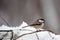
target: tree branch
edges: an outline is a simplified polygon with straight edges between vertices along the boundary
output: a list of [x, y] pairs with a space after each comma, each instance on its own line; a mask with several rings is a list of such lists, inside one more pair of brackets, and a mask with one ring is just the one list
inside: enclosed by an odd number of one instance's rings
[[[34, 32], [23, 34], [15, 38], [12, 39], [15, 40], [25, 35], [31, 34], [43, 31], [46, 31], [53, 32], [49, 30], [37, 30], [39, 31], [34, 31]], [[39, 40], [39, 38], [37, 39]], [[36, 36], [37, 36], [37, 35], [36, 34]]]

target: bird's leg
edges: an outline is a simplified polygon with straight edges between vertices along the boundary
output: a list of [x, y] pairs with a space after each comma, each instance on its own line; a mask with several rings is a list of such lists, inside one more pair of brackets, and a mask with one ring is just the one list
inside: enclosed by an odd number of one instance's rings
[[39, 28], [38, 27], [37, 31], [43, 31], [43, 29]]

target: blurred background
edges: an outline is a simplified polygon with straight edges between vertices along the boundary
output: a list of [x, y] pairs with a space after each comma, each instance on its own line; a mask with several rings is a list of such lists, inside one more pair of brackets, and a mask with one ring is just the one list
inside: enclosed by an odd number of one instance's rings
[[[29, 25], [33, 23], [38, 19], [40, 18], [44, 18], [46, 21], [44, 28], [47, 29], [51, 30], [56, 33], [59, 34], [60, 34], [60, 17], [59, 19], [60, 15], [60, 0], [0, 0], [0, 26], [4, 24], [4, 25], [11, 26], [17, 26], [22, 25], [20, 24], [24, 21], [28, 23]], [[7, 25], [8, 22], [9, 25]]]

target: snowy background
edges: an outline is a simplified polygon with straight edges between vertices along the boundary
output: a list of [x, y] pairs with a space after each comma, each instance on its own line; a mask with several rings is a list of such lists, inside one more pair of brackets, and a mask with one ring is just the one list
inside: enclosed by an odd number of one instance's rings
[[[35, 28], [28, 26], [29, 25], [27, 23], [23, 21], [21, 25], [18, 27], [10, 27], [3, 25], [0, 27], [0, 30], [13, 30], [13, 39], [21, 35], [26, 34], [27, 34], [27, 35], [22, 36], [16, 39], [17, 40], [60, 40], [60, 35], [56, 35], [53, 33], [46, 31], [36, 32], [38, 33], [32, 33], [33, 32], [37, 30]], [[1, 40], [10, 40], [11, 36], [12, 36], [11, 33], [12, 32], [7, 32], [9, 33], [5, 32], [0, 32], [0, 39], [3, 37], [3, 39]], [[25, 27], [23, 26], [27, 26], [29, 27], [23, 28], [21, 27]], [[31, 33], [33, 34], [28, 34], [26, 33]], [[36, 34], [39, 36], [37, 38]], [[5, 35], [6, 33], [8, 34], [6, 35]], [[43, 28], [42, 30], [44, 30]], [[4, 35], [6, 36], [2, 36]], [[20, 29], [21, 29], [21, 30], [20, 31]]]

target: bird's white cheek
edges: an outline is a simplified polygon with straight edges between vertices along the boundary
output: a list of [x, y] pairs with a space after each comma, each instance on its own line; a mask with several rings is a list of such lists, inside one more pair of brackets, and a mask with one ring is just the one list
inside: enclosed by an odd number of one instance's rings
[[39, 22], [43, 22], [45, 21], [39, 20]]

